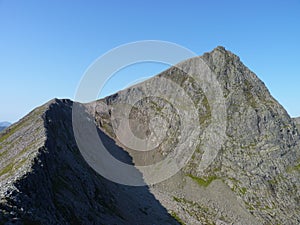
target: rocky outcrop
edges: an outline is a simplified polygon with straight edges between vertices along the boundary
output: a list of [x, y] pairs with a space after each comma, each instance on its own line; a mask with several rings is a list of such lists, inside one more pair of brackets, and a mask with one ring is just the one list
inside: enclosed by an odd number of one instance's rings
[[293, 118], [295, 124], [298, 130], [299, 133], [300, 129], [300, 117], [296, 117], [298, 118]]
[[[238, 57], [222, 47], [218, 47], [211, 52], [184, 62], [163, 72], [157, 76], [106, 98], [85, 105], [66, 100], [53, 100], [35, 110], [0, 134], [0, 222], [6, 224], [177, 224], [297, 224], [300, 220], [300, 178], [299, 169], [300, 157], [299, 130], [297, 120], [291, 119], [282, 106], [272, 97], [262, 81], [242, 63]], [[96, 125], [98, 134], [105, 146], [114, 157], [136, 167], [135, 175], [149, 185], [136, 187], [114, 183], [97, 174], [84, 159], [75, 139], [72, 121], [72, 112], [75, 104], [79, 105], [81, 117], [89, 124]], [[142, 169], [144, 165], [150, 165], [165, 159], [168, 155], [177, 156], [187, 160], [182, 169], [173, 176], [158, 183], [153, 182]], [[154, 150], [140, 151], [133, 147], [145, 148], [154, 145]], [[122, 118], [128, 113], [129, 124], [122, 123]], [[136, 142], [130, 142], [130, 135], [137, 137]], [[188, 157], [189, 149], [195, 148]], [[138, 142], [146, 138], [148, 142]]]

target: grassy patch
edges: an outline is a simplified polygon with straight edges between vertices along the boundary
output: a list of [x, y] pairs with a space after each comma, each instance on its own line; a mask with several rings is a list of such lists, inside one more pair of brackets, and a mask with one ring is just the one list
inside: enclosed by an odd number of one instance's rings
[[268, 183], [271, 185], [277, 185], [278, 183], [279, 182], [275, 179], [271, 179], [273, 180], [268, 180]]
[[27, 158], [23, 158], [25, 159], [22, 159], [17, 162], [13, 161], [14, 162], [10, 163], [0, 171], [0, 177], [5, 174], [10, 173], [10, 174], [14, 171], [16, 171], [24, 165], [27, 160]]
[[181, 202], [181, 199], [174, 196], [173, 195], [173, 200], [177, 202]]
[[300, 164], [299, 164], [295, 166], [294, 169], [298, 171], [300, 171]]
[[300, 172], [300, 159], [298, 159], [295, 163], [295, 164], [288, 167], [286, 171], [289, 173], [296, 172], [294, 171], [299, 172]]
[[13, 165], [15, 164], [11, 163], [9, 164], [0, 171], [0, 177], [5, 174], [9, 173], [13, 168]]
[[6, 154], [7, 154], [8, 150], [4, 150], [4, 151], [0, 153], [0, 158]]
[[185, 224], [177, 214], [173, 211], [170, 212], [172, 213], [170, 213], [173, 218], [178, 221], [181, 225], [185, 225]]
[[0, 142], [3, 142], [4, 141], [14, 133], [18, 130], [22, 128], [23, 127], [24, 127], [26, 121], [23, 121], [16, 125], [12, 125], [14, 126], [8, 128], [5, 132], [0, 138]]
[[109, 124], [105, 123], [103, 123], [102, 128], [107, 135], [111, 137], [115, 137], [115, 134], [113, 129]]
[[[24, 157], [23, 155], [31, 148], [35, 145], [37, 141], [35, 141], [28, 146], [22, 150], [16, 155], [9, 160], [10, 163], [0, 171], [0, 176], [1, 176], [8, 173], [12, 173], [12, 172], [17, 170], [24, 165], [25, 162], [27, 161], [28, 157]], [[7, 155], [8, 150], [3, 151], [5, 152], [0, 153], [0, 157], [3, 157], [6, 153]], [[17, 161], [18, 160], [20, 161]]]
[[244, 187], [240, 188], [240, 190], [241, 194], [245, 195], [245, 194], [247, 191], [248, 190]]
[[212, 181], [217, 179], [217, 177], [215, 176], [210, 176], [205, 179], [194, 176], [190, 174], [188, 176], [198, 183], [201, 186], [207, 187]]
[[255, 209], [250, 203], [246, 202], [244, 202], [246, 206], [247, 209], [251, 211], [255, 210]]

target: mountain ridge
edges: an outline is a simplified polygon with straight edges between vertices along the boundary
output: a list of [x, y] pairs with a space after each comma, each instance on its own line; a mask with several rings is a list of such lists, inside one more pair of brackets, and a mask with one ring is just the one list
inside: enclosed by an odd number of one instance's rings
[[[1, 183], [0, 221], [6, 223], [12, 222], [24, 224], [88, 224], [92, 223], [101, 224], [119, 224], [140, 223], [144, 220], [151, 224], [158, 220], [163, 221], [167, 224], [177, 224], [176, 220], [171, 217], [157, 202], [148, 191], [146, 187], [134, 188], [119, 185], [106, 180], [94, 172], [85, 162], [76, 146], [76, 142], [72, 134], [72, 129], [67, 131], [62, 128], [65, 127], [71, 128], [71, 107], [73, 103], [69, 100], [65, 100], [53, 99], [38, 109], [33, 111], [25, 118], [20, 121], [22, 125], [18, 127], [14, 126], [10, 129], [15, 130], [23, 129], [35, 133], [39, 132], [46, 134], [46, 138], [40, 140], [39, 146], [26, 147], [15, 154], [27, 154], [26, 161], [20, 165], [16, 162], [10, 171], [4, 171], [11, 174], [7, 180]], [[43, 122], [43, 129], [39, 131], [33, 130], [32, 125], [38, 122]], [[140, 196], [144, 197], [145, 203], [141, 204], [136, 200]], [[131, 211], [142, 213], [139, 218], [135, 218]], [[147, 210], [152, 210], [153, 218], [148, 215]], [[1, 179], [3, 180], [3, 171], [6, 167], [1, 169]], [[13, 137], [6, 137], [6, 141], [11, 141]], [[33, 115], [37, 117], [37, 121], [32, 121]], [[60, 141], [64, 138], [70, 141]], [[77, 186], [84, 180], [84, 184]], [[124, 203], [129, 204], [126, 208]], [[16, 155], [9, 158], [16, 158]], [[40, 110], [45, 113], [40, 114]], [[10, 176], [13, 172], [15, 176]], [[117, 198], [117, 194], [122, 196]]]
[[[226, 106], [226, 119], [225, 140], [212, 163], [202, 171], [198, 169], [204, 156], [204, 143], [201, 142], [187, 164], [175, 175], [163, 182], [142, 187], [133, 187], [116, 184], [105, 179], [92, 170], [82, 157], [75, 141], [72, 122], [73, 101], [55, 99], [38, 108], [0, 134], [0, 178], [0, 220], [8, 224], [13, 221], [22, 224], [30, 223], [53, 224], [92, 224], [96, 223], [113, 224], [161, 224], [161, 220], [166, 224], [271, 224], [294, 224], [299, 222], [300, 179], [298, 166], [300, 157], [299, 133], [294, 120], [290, 118], [284, 108], [272, 97], [262, 81], [252, 72], [241, 63], [240, 58], [222, 47], [218, 47], [211, 52], [181, 63], [187, 72], [202, 72], [192, 66], [202, 59], [216, 75], [217, 80], [221, 85]], [[149, 118], [158, 115], [169, 119], [170, 129], [174, 138], [159, 145], [156, 150], [145, 154], [126, 147], [119, 141], [114, 132], [117, 125], [111, 117], [111, 112], [118, 109], [118, 104], [147, 89], [147, 84], [163, 78], [170, 79], [183, 88], [193, 101], [198, 111], [200, 126], [208, 128], [212, 118], [214, 102], [206, 96], [200, 85], [183, 71], [174, 66], [150, 80], [133, 86], [106, 98], [86, 104], [81, 104], [82, 114], [97, 126], [97, 131], [115, 157], [133, 165], [146, 165], [164, 159], [179, 142], [179, 118], [174, 110], [163, 99], [147, 98], [139, 101], [136, 110], [132, 110], [131, 130], [137, 131], [136, 135], [147, 136], [149, 125]], [[217, 138], [213, 138], [206, 145], [211, 148], [218, 142]], [[165, 90], [169, 92], [172, 86], [166, 86]], [[129, 202], [131, 207], [124, 206]]]

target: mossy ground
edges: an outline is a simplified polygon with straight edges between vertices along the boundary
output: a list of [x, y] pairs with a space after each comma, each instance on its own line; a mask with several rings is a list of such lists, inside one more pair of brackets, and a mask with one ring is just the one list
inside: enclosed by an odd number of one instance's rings
[[217, 179], [217, 176], [210, 176], [205, 178], [205, 179], [191, 175], [192, 174], [188, 174], [188, 176], [198, 183], [201, 186], [205, 187], [209, 186], [211, 182]]

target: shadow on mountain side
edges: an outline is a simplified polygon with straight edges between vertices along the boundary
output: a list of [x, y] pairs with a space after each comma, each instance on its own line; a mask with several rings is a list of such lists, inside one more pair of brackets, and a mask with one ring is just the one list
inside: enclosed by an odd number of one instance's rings
[[[76, 143], [72, 127], [72, 102], [68, 100], [55, 100], [44, 115], [45, 125], [47, 132], [47, 140], [45, 146], [39, 150], [40, 154], [35, 160], [32, 171], [15, 184], [18, 190], [11, 193], [7, 200], [12, 207], [8, 210], [12, 212], [9, 218], [4, 218], [4, 221], [16, 222], [13, 224], [107, 224], [146, 224], [179, 224], [176, 220], [169, 215], [167, 211], [154, 196], [150, 192], [148, 186], [136, 187], [123, 185], [112, 182], [104, 178], [98, 174], [86, 163], [79, 150]], [[109, 146], [114, 155], [119, 157], [122, 161], [132, 163], [132, 158], [122, 149], [117, 146], [112, 139], [105, 135], [102, 131], [98, 130], [101, 137], [106, 146]]]

